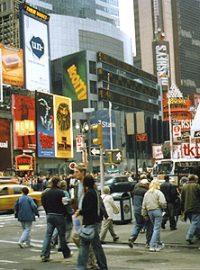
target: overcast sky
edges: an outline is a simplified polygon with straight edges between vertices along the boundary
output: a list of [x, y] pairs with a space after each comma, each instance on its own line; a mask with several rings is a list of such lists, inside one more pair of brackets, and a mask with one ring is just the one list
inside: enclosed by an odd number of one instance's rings
[[133, 41], [133, 51], [135, 55], [135, 35], [134, 22], [133, 5], [133, 0], [119, 0], [119, 4], [120, 20], [120, 29], [131, 37]]

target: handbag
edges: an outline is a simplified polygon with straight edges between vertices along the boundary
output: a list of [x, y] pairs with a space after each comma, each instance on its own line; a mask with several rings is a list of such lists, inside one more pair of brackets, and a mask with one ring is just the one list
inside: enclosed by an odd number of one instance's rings
[[91, 241], [94, 238], [95, 234], [95, 226], [93, 225], [83, 225], [80, 229], [79, 233], [80, 237], [87, 241]]

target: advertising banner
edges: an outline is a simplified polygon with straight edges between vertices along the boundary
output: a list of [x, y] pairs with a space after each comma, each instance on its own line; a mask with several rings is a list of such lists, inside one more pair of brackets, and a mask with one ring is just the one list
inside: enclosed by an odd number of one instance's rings
[[12, 95], [12, 103], [13, 125], [14, 150], [21, 149], [36, 149], [36, 139], [35, 118], [35, 100], [33, 97], [17, 95]]
[[59, 96], [54, 95], [54, 117], [55, 137], [55, 145], [56, 143], [55, 152], [55, 156], [61, 158], [72, 158], [73, 156], [73, 138], [72, 129], [73, 131], [72, 122], [72, 103], [70, 98]]
[[25, 13], [23, 13], [23, 35], [25, 62], [25, 78], [26, 88], [29, 90], [39, 90], [50, 92], [50, 75], [49, 54], [48, 30], [48, 24], [44, 21], [40, 21], [39, 19], [31, 17]]
[[63, 95], [71, 98], [73, 100], [71, 101], [79, 100], [83, 100], [87, 99], [87, 76], [86, 57], [85, 52], [80, 52], [78, 53], [63, 57], [62, 61], [63, 63]]
[[3, 85], [2, 76], [2, 52], [0, 48], [0, 102], [3, 102], [3, 86], [2, 83]]
[[36, 100], [37, 120], [37, 153], [38, 157], [51, 157], [49, 158], [55, 157], [55, 152], [54, 133], [53, 112], [53, 95], [37, 92], [36, 93]]
[[11, 147], [10, 130], [10, 124], [9, 120], [5, 119], [0, 119], [0, 155], [1, 159], [0, 166], [0, 171], [4, 171], [12, 168], [11, 153]]
[[2, 67], [2, 71], [3, 83], [5, 84], [17, 86], [22, 87], [24, 86], [24, 74], [23, 55], [23, 50], [12, 47], [9, 47], [2, 44], [0, 44], [0, 48], [2, 56], [2, 62], [1, 60]]

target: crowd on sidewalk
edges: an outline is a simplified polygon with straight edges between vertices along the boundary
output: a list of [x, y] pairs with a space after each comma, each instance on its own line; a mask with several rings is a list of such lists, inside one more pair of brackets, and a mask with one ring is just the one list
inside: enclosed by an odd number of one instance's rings
[[[58, 251], [61, 251], [64, 259], [70, 258], [73, 254], [69, 247], [68, 243], [72, 240], [77, 246], [79, 251], [78, 254], [76, 268], [78, 270], [95, 269], [108, 270], [106, 257], [102, 244], [106, 244], [106, 236], [109, 231], [114, 242], [118, 241], [119, 237], [116, 233], [113, 221], [114, 214], [118, 214], [119, 210], [111, 194], [108, 186], [104, 186], [103, 193], [100, 195], [96, 187], [95, 178], [92, 174], [88, 174], [85, 166], [83, 163], [75, 165], [73, 177], [62, 179], [57, 176], [42, 181], [43, 185], [42, 198], [42, 204], [46, 213], [46, 219], [47, 225], [41, 253], [41, 261], [46, 262], [50, 261], [51, 249], [58, 245]], [[166, 174], [164, 183], [161, 184], [157, 179], [153, 180], [148, 178], [147, 175], [141, 175], [139, 181], [135, 186], [132, 194], [134, 217], [135, 221], [127, 243], [132, 248], [141, 231], [145, 231], [146, 235], [146, 246], [150, 252], [157, 252], [164, 248], [164, 244], [160, 238], [161, 229], [165, 229], [168, 221], [171, 230], [177, 230], [177, 222], [179, 217], [190, 220], [190, 224], [186, 236], [186, 240], [191, 246], [195, 237], [200, 238], [200, 186], [198, 177], [195, 175], [189, 175], [180, 189], [171, 183], [168, 176]], [[20, 249], [31, 245], [31, 231], [32, 223], [39, 214], [36, 206], [32, 198], [28, 196], [28, 189], [23, 189], [23, 194], [17, 201], [15, 208], [15, 214], [22, 226], [22, 234], [19, 240]]]

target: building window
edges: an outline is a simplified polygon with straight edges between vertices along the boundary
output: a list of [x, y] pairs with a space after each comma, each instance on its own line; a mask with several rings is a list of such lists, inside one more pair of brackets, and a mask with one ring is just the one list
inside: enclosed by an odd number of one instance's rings
[[97, 94], [97, 85], [96, 81], [94, 81], [90, 80], [90, 93], [95, 94]]
[[92, 74], [96, 74], [96, 62], [92, 61], [89, 61], [89, 73]]
[[91, 108], [95, 108], [93, 109], [97, 110], [97, 101], [91, 100], [90, 102]]

